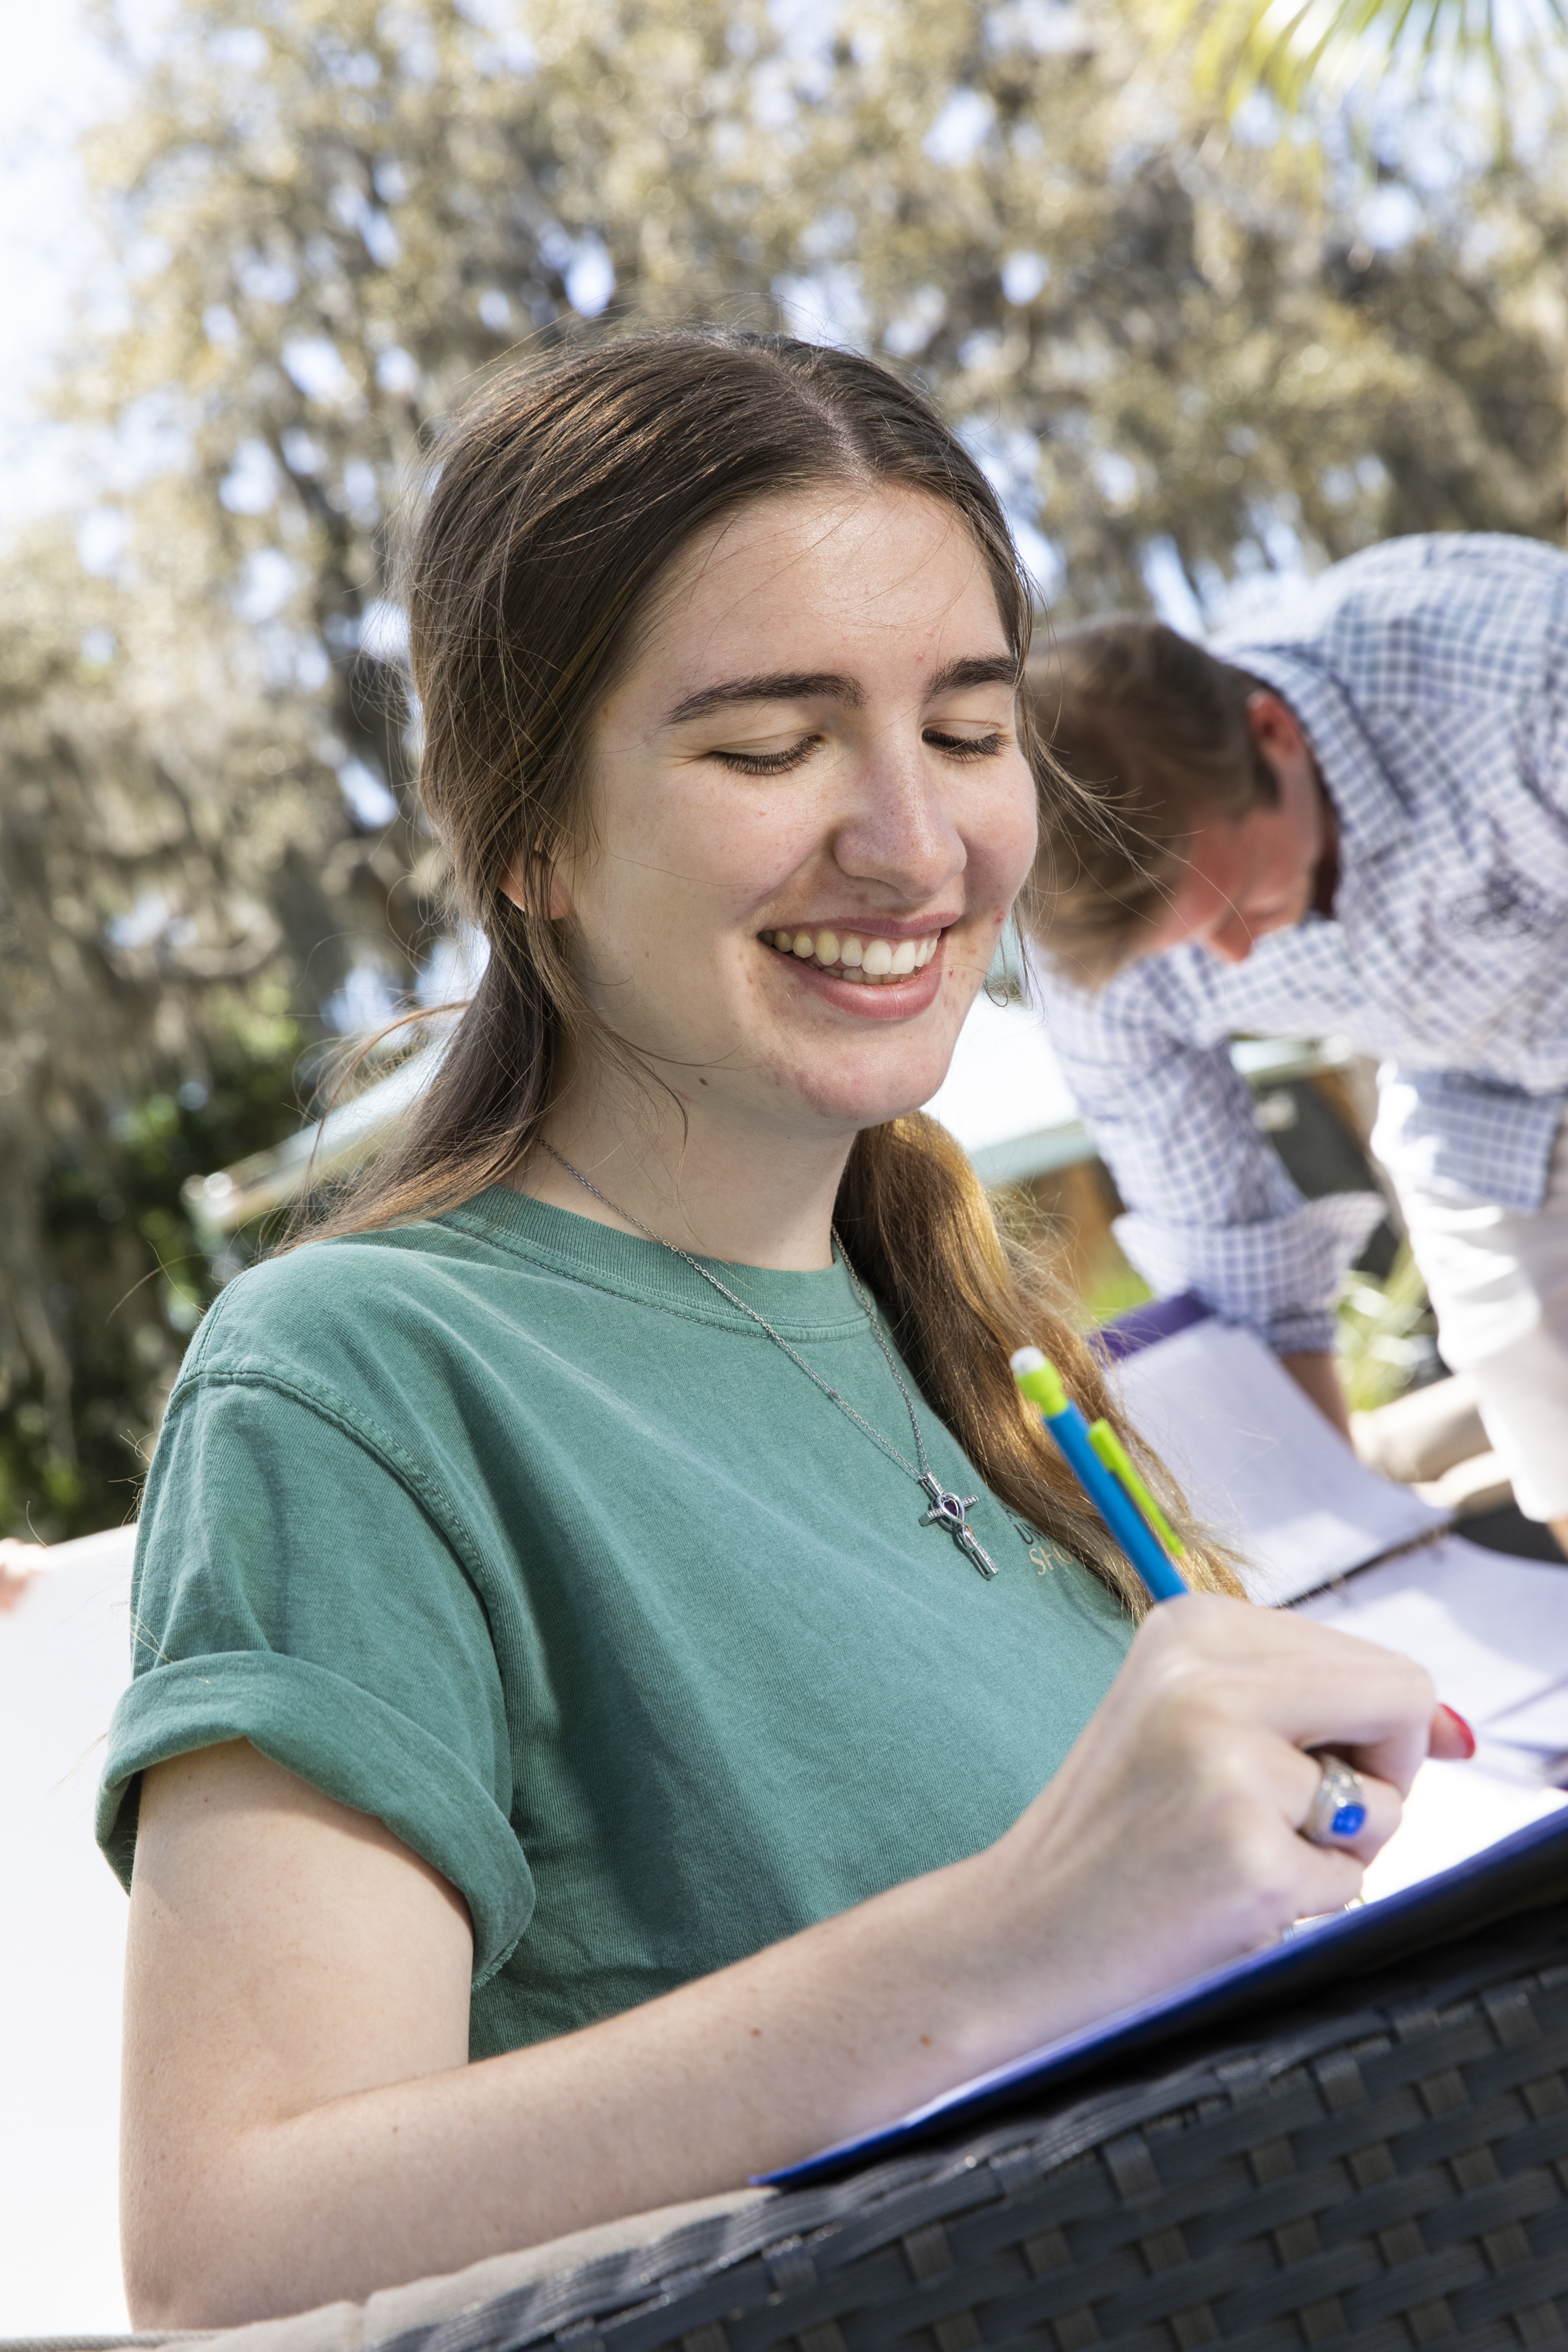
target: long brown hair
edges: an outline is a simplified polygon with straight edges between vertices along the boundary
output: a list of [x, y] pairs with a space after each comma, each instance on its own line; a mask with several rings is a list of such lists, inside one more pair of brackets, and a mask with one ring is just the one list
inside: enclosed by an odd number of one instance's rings
[[[426, 1093], [386, 1152], [312, 1234], [359, 1233], [443, 1212], [518, 1171], [539, 1139], [571, 1039], [595, 1027], [567, 958], [569, 928], [548, 918], [552, 861], [582, 838], [585, 747], [595, 710], [629, 658], [657, 583], [699, 530], [750, 502], [837, 483], [900, 485], [942, 501], [964, 520], [988, 568], [1005, 631], [1022, 672], [1029, 644], [1031, 602], [1001, 509], [981, 469], [919, 394], [865, 358], [777, 336], [677, 331], [609, 341], [510, 373], [458, 419], [438, 447], [436, 475], [407, 566], [412, 668], [424, 725], [421, 797], [451, 858], [458, 911], [488, 938], [490, 960]], [[1090, 1416], [1110, 1410], [1101, 1368], [1049, 1301], [1039, 1269], [1004, 1243], [984, 1192], [962, 1151], [935, 1122], [915, 1114], [862, 1132], [851, 1150], [836, 1212], [850, 1257], [880, 1299], [922, 1391], [1004, 1505], [1090, 1566], [1136, 1612], [1145, 1596], [1012, 1384], [1006, 1358], [1018, 1346], [1042, 1343], [1061, 1364]], [[520, 858], [533, 880], [521, 909], [497, 887]], [[1233, 1591], [1227, 1569], [1204, 1564], [1200, 1580]]]
[[1078, 981], [1097, 985], [1120, 969], [1164, 911], [1184, 866], [1195, 822], [1230, 821], [1278, 800], [1278, 784], [1250, 730], [1247, 700], [1263, 683], [1147, 615], [1113, 615], [1070, 628], [1029, 665], [1027, 693], [1037, 735], [1081, 789], [1056, 792], [1044, 810], [1033, 911], [1043, 951]]

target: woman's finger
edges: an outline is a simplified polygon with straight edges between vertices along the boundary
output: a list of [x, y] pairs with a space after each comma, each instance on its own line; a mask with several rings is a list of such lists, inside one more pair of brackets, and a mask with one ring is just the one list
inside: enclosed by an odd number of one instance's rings
[[1426, 1670], [1411, 1658], [1335, 1628], [1215, 1596], [1193, 1594], [1164, 1605], [1140, 1632], [1139, 1641], [1151, 1663], [1198, 1685], [1190, 1695], [1226, 1718], [1266, 1723], [1289, 1745], [1303, 1751], [1331, 1748], [1355, 1766], [1406, 1791], [1431, 1745], [1436, 1695]]
[[1469, 1760], [1476, 1752], [1476, 1738], [1468, 1724], [1454, 1708], [1445, 1704], [1439, 1704], [1433, 1715], [1429, 1736], [1429, 1755], [1436, 1760]]
[[[1294, 1741], [1305, 1750], [1332, 1749], [1360, 1771], [1406, 1793], [1421, 1764], [1431, 1750], [1436, 1713], [1431, 1678], [1424, 1667], [1407, 1656], [1331, 1627], [1313, 1630], [1335, 1635], [1331, 1645], [1309, 1642], [1297, 1654], [1289, 1708], [1294, 1715]], [[1290, 1621], [1303, 1628], [1313, 1621]]]
[[1318, 1837], [1307, 1839], [1305, 1834], [1323, 1783], [1325, 1766], [1344, 1765], [1346, 1760], [1333, 1754], [1305, 1753], [1300, 1756], [1300, 1772], [1292, 1776], [1296, 1782], [1296, 1801], [1289, 1819], [1292, 1829], [1308, 1843], [1353, 1857], [1362, 1865], [1371, 1862], [1399, 1826], [1404, 1802], [1398, 1788], [1376, 1776], [1350, 1767], [1356, 1783], [1349, 1805], [1339, 1810], [1359, 1811], [1359, 1818], [1337, 1833], [1329, 1824]]

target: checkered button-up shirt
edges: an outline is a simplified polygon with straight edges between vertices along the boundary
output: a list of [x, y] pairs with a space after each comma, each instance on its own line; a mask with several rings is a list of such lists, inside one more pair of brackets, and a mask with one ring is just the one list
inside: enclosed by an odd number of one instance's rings
[[1255, 1325], [1281, 1350], [1330, 1346], [1334, 1290], [1381, 1212], [1369, 1194], [1304, 1202], [1257, 1128], [1250, 1094], [1226, 1051], [1233, 1035], [1341, 1035], [1379, 1059], [1380, 1110], [1373, 1145], [1387, 1169], [1516, 1209], [1540, 1205], [1553, 1137], [1568, 1097], [1568, 557], [1539, 542], [1499, 535], [1442, 534], [1395, 540], [1332, 568], [1276, 618], [1221, 641], [1215, 649], [1277, 689], [1303, 726], [1340, 825], [1340, 872], [1333, 913], [1265, 937], [1237, 967], [1191, 945], [1132, 965], [1098, 994], [1079, 991], [1047, 971], [1038, 982], [1052, 1043], [1130, 1210], [1117, 1229], [1129, 1256], [1160, 1292], [1193, 1287], [1220, 1312]]

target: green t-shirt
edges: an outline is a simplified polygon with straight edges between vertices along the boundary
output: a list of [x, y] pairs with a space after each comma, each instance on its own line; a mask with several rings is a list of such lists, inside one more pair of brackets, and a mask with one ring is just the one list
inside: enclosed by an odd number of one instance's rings
[[[559, 2034], [644, 2000], [994, 1841], [1053, 1775], [1121, 1664], [1132, 1631], [1115, 1599], [1082, 1568], [1050, 1552], [984, 1493], [971, 1520], [1000, 1571], [986, 1582], [942, 1528], [920, 1525], [927, 1498], [755, 1326], [662, 1247], [497, 1187], [443, 1219], [310, 1246], [247, 1272], [222, 1293], [189, 1351], [156, 1450], [142, 1516], [132, 1608], [134, 1678], [110, 1725], [99, 1836], [129, 1883], [140, 1772], [179, 1753], [237, 1737], [393, 1831], [465, 1895], [477, 1936], [471, 2047], [478, 2057]], [[806, 1273], [716, 1268], [905, 1455], [911, 1452], [906, 1411], [842, 1268]], [[932, 1469], [964, 1495], [982, 1485], [911, 1384]]]

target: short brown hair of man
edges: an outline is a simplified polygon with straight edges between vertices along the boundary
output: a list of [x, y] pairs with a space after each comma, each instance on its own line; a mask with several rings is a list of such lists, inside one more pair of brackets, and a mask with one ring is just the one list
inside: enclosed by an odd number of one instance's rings
[[[1277, 781], [1251, 735], [1247, 702], [1264, 683], [1146, 615], [1114, 615], [1070, 628], [1028, 664], [1027, 683], [1037, 741], [1051, 756], [1042, 761], [1041, 833], [1030, 924], [1050, 961], [1081, 984], [1100, 985], [1126, 963], [1171, 901], [1198, 820], [1233, 821], [1278, 800]], [[1065, 782], [1049, 774], [1053, 763], [1065, 772]]]

